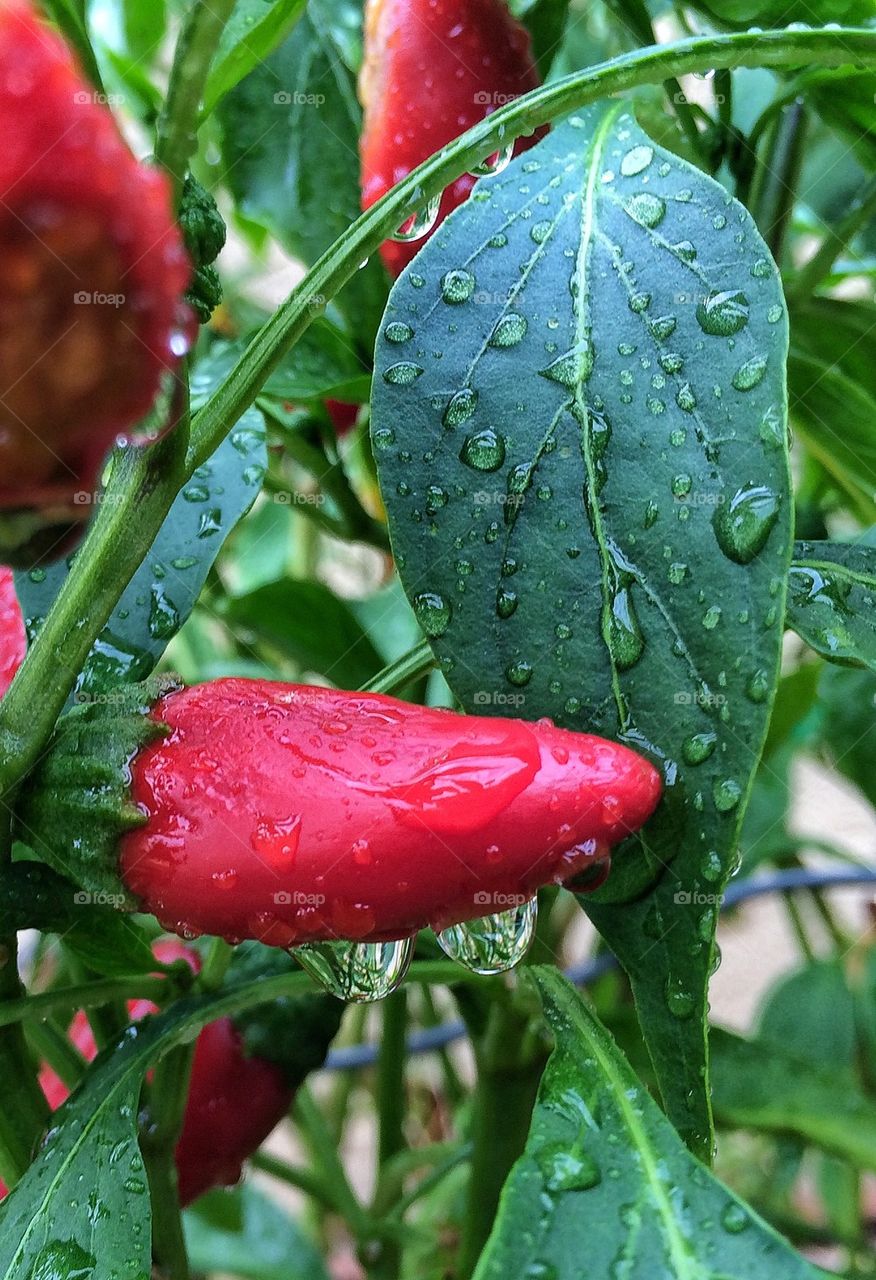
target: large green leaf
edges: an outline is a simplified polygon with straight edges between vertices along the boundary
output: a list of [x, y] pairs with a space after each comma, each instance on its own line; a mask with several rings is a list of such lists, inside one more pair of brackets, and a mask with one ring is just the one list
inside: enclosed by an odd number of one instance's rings
[[[218, 111], [229, 186], [243, 214], [268, 227], [286, 249], [309, 265], [342, 234], [359, 214], [358, 149], [361, 115], [353, 76], [343, 60], [346, 49], [339, 41], [330, 0], [313, 0], [288, 39], [225, 97]], [[386, 294], [385, 276], [376, 256], [342, 291], [337, 299], [363, 349], [369, 348]], [[314, 298], [315, 307], [325, 302]]]
[[866, 666], [876, 671], [876, 548], [865, 543], [796, 542], [790, 574], [786, 622], [811, 647], [832, 661]]
[[730, 868], [749, 783], [760, 753], [777, 676], [790, 543], [784, 372], [787, 332], [778, 275], [747, 212], [701, 172], [654, 146], [622, 105], [610, 104], [575, 118], [477, 189], [437, 232], [394, 286], [376, 353], [371, 432], [402, 581], [454, 691], [469, 709], [555, 718], [560, 725], [619, 738], [651, 754], [664, 770], [666, 797], [642, 839], [628, 843], [605, 890], [592, 896], [590, 913], [632, 977], [642, 1023], [672, 1120], [702, 1152], [711, 1144], [706, 1073], [705, 1001], [719, 895]]
[[211, 66], [203, 97], [203, 115], [209, 115], [221, 99], [270, 53], [296, 22], [304, 7], [305, 0], [237, 0], [231, 15], [223, 30], [217, 51]]
[[185, 1215], [185, 1234], [190, 1263], [196, 1273], [209, 1274], [218, 1273], [235, 1275], [248, 1280], [328, 1280], [325, 1265], [311, 1242], [306, 1238], [298, 1224], [272, 1200], [257, 1189], [246, 1184], [231, 1191], [215, 1191], [203, 1197]]
[[549, 1277], [553, 1280], [579, 1280], [582, 1275], [630, 1280], [754, 1280], [815, 1280], [820, 1273], [791, 1250], [755, 1212], [708, 1173], [686, 1149], [608, 1035], [573, 988], [553, 969], [532, 969], [557, 1044], [543, 1078], [525, 1151], [505, 1184], [495, 1226], [475, 1274], [475, 1280], [504, 1280], [508, 1277]]
[[876, 1169], [876, 1103], [866, 1097], [855, 1079], [832, 1064], [820, 1068], [781, 1045], [760, 1039], [748, 1040], [721, 1029], [711, 1030], [713, 1101], [716, 1117], [721, 1124], [795, 1136], [847, 1158], [860, 1168]]
[[872, 805], [876, 806], [876, 772], [873, 767], [876, 744], [876, 677], [871, 670], [856, 670], [831, 667], [823, 672], [819, 685], [818, 720], [817, 734], [823, 751], [835, 767], [859, 788]]
[[[294, 347], [282, 360], [266, 381], [261, 394], [296, 403], [330, 397], [355, 401], [367, 398], [370, 386], [370, 375], [338, 326], [320, 316], [311, 325]], [[216, 341], [208, 353], [200, 360], [193, 374], [193, 393], [206, 396], [220, 381], [232, 371], [246, 349], [248, 341]]]
[[[99, 695], [110, 685], [143, 679], [153, 670], [168, 643], [188, 617], [227, 534], [254, 501], [260, 489], [266, 465], [265, 429], [260, 413], [249, 409], [217, 451], [193, 476], [176, 499], [149, 552], [123, 594], [96, 642], [77, 682], [74, 697], [82, 700]], [[31, 638], [36, 635], [68, 571], [69, 562], [60, 561], [49, 569], [16, 573], [16, 587]]]

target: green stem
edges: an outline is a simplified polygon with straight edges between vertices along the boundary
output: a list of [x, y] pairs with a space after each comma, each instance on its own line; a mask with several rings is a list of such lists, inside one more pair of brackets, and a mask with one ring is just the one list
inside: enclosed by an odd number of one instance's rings
[[53, 1023], [48, 1021], [32, 1021], [25, 1026], [26, 1038], [40, 1060], [46, 1062], [50, 1066], [69, 1089], [74, 1089], [82, 1077], [87, 1065], [83, 1057], [71, 1042], [66, 1033]]
[[163, 978], [145, 976], [138, 979], [105, 979], [23, 996], [17, 987], [18, 996], [0, 1004], [0, 1029], [26, 1020], [54, 1017], [71, 1019], [77, 1010], [98, 1007], [116, 1000], [147, 999], [162, 1001], [168, 992], [168, 981]]
[[213, 938], [200, 972], [198, 979], [198, 988], [205, 991], [218, 990], [222, 984], [233, 956], [233, 948], [221, 938]]
[[876, 213], [876, 177], [872, 177], [855, 198], [850, 208], [834, 229], [829, 229], [817, 251], [800, 269], [793, 280], [792, 293], [802, 298], [809, 297], [830, 273], [834, 263], [860, 228], [866, 224]]
[[537, 1090], [547, 1055], [541, 1047], [534, 1046], [529, 1035], [530, 1012], [509, 1001], [493, 1004], [486, 1029], [476, 1046], [478, 1072], [471, 1129], [473, 1148], [467, 1205], [457, 1272], [463, 1278], [471, 1275], [494, 1224], [501, 1190], [512, 1167], [524, 1149]]
[[420, 1199], [430, 1193], [452, 1171], [471, 1158], [472, 1152], [471, 1144], [466, 1143], [462, 1145], [450, 1144], [439, 1144], [443, 1147], [452, 1147], [448, 1155], [434, 1166], [426, 1176], [413, 1188], [398, 1199], [387, 1216], [389, 1221], [401, 1220], [409, 1208]]
[[[31, 1163], [36, 1144], [47, 1123], [48, 1109], [38, 1085], [21, 1027], [7, 1024], [0, 1033], [0, 1079], [3, 1083], [3, 1099], [0, 1108], [0, 1176], [9, 1188], [13, 1187]], [[0, 940], [0, 1015], [12, 1005], [22, 1002], [21, 987], [17, 970], [17, 941], [15, 935]]]
[[805, 960], [809, 963], [813, 963], [816, 958], [815, 952], [809, 939], [806, 931], [798, 904], [791, 893], [784, 896], [786, 909], [795, 935]]
[[250, 1162], [253, 1167], [303, 1192], [332, 1213], [341, 1213], [341, 1208], [332, 1185], [313, 1171], [291, 1165], [267, 1152], [257, 1152], [251, 1158]]
[[140, 1143], [149, 1181], [152, 1211], [152, 1231], [153, 1255], [156, 1265], [172, 1280], [188, 1280], [189, 1266], [180, 1211], [175, 1151], [185, 1112], [194, 1048], [193, 1043], [174, 1048], [156, 1066], [149, 1092], [148, 1116]]
[[749, 207], [774, 259], [781, 264], [785, 236], [793, 209], [802, 158], [806, 119], [803, 104], [796, 101], [784, 109], [773, 126], [763, 144], [750, 194]]
[[293, 1116], [317, 1166], [318, 1173], [334, 1191], [336, 1207], [359, 1242], [369, 1242], [374, 1235], [370, 1218], [356, 1196], [348, 1179], [332, 1135], [325, 1123], [324, 1119], [308, 1088], [303, 1085], [296, 1095]]
[[156, 125], [155, 159], [171, 176], [178, 194], [186, 174], [189, 162], [196, 149], [200, 105], [213, 57], [224, 27], [234, 7], [235, 0], [195, 0], [187, 14], [177, 41], [167, 94]]
[[435, 658], [428, 643], [424, 641], [402, 657], [385, 667], [362, 687], [361, 691], [386, 694], [394, 692], [431, 671], [435, 665]]
[[[378, 1219], [383, 1217], [386, 1205], [385, 1171], [387, 1164], [405, 1148], [403, 1125], [405, 1113], [405, 1080], [407, 1013], [407, 993], [403, 987], [386, 999], [382, 1007], [383, 1025], [378, 1054], [376, 1095], [378, 1124], [378, 1175], [372, 1215]], [[392, 1280], [400, 1274], [401, 1248], [398, 1239], [384, 1241], [377, 1254], [369, 1260], [369, 1275], [375, 1280]]]

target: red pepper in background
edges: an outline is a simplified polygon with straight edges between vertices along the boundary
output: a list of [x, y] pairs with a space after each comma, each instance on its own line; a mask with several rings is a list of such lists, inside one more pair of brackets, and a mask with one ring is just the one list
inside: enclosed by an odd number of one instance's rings
[[[324, 1057], [325, 1050], [338, 1025], [341, 1009], [330, 1000], [305, 996], [311, 1010], [310, 1018], [301, 1020], [312, 1043], [309, 1057], [304, 1049], [299, 1062], [280, 1066], [280, 1056], [275, 1062], [246, 1052], [243, 1036], [231, 1018], [221, 1018], [203, 1028], [196, 1042], [184, 1119], [175, 1153], [180, 1203], [185, 1206], [213, 1187], [235, 1185], [241, 1177], [243, 1163], [257, 1150], [289, 1110], [298, 1081]], [[68, 1031], [69, 1039], [89, 1063], [97, 1056], [97, 1046], [85, 1013], [78, 1011]], [[42, 1066], [38, 1080], [52, 1112], [68, 1098], [70, 1090], [48, 1064]], [[201, 963], [196, 953], [173, 939], [156, 942], [153, 951], [162, 964], [184, 959], [197, 973]], [[129, 1003], [132, 1022], [156, 1011], [150, 1002], [141, 1000]], [[295, 1017], [290, 1004], [286, 1006], [287, 1021]], [[316, 1020], [312, 1014], [316, 1005], [321, 1010]], [[0, 1182], [0, 1199], [6, 1191]]]
[[326, 408], [338, 436], [346, 435], [354, 426], [358, 417], [360, 405], [331, 399], [325, 401]]
[[[363, 209], [367, 209], [420, 163], [502, 105], [538, 86], [539, 78], [532, 58], [529, 35], [511, 14], [504, 0], [368, 0], [365, 12], [364, 62], [359, 85], [365, 116], [360, 146]], [[395, 278], [425, 243], [425, 236], [411, 242], [386, 241], [381, 247], [382, 260]], [[444, 190], [436, 225], [469, 195], [476, 178], [466, 173]], [[517, 140], [515, 153], [532, 146], [539, 135]]]
[[152, 407], [163, 374], [175, 366], [191, 316], [180, 300], [192, 270], [172, 213], [168, 179], [158, 171], [137, 161], [120, 135], [111, 111], [84, 79], [64, 41], [41, 22], [24, 0], [13, 0], [0, 9], [0, 118], [4, 140], [0, 156], [0, 382], [3, 392], [0, 427], [0, 558], [12, 563], [32, 560], [31, 543], [48, 553], [54, 538], [39, 539], [39, 526], [14, 514], [37, 509], [49, 525], [68, 526], [87, 519], [100, 464], [117, 435], [135, 425]]
[[14, 577], [11, 569], [0, 566], [0, 698], [5, 694], [25, 656], [27, 645], [25, 626], [15, 590]]
[[[187, 937], [204, 932], [234, 941], [251, 937], [279, 947], [337, 939], [372, 942], [402, 939], [429, 925], [437, 930], [496, 911], [493, 902], [529, 898], [543, 884], [564, 881], [608, 857], [609, 848], [644, 823], [656, 805], [661, 787], [656, 769], [625, 746], [540, 723], [457, 715], [380, 696], [257, 680], [225, 679], [163, 695], [140, 725], [129, 709], [92, 705], [78, 707], [60, 722], [57, 743], [21, 799], [21, 833], [40, 855], [86, 877], [117, 875], [130, 903], [157, 916], [164, 927]], [[122, 732], [116, 761], [117, 787], [107, 780], [108, 726], [114, 715]], [[148, 693], [133, 686], [130, 696], [151, 707]], [[88, 786], [89, 760], [94, 759], [95, 784]]]

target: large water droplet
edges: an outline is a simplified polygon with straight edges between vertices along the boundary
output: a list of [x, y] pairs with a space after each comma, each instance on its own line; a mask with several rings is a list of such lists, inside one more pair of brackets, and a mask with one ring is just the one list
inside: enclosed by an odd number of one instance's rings
[[682, 754], [685, 761], [691, 765], [698, 765], [708, 759], [714, 752], [717, 742], [717, 735], [713, 732], [703, 732], [686, 737], [682, 745]]
[[738, 1234], [747, 1228], [750, 1223], [750, 1217], [742, 1206], [732, 1201], [723, 1211], [721, 1215], [721, 1224], [728, 1233]]
[[341, 941], [310, 944], [296, 948], [292, 953], [303, 968], [331, 994], [344, 1001], [366, 1002], [384, 999], [401, 984], [414, 954], [415, 937], [396, 941], [371, 943]]
[[513, 141], [500, 150], [492, 153], [482, 163], [474, 165], [469, 171], [472, 175], [477, 177], [494, 175], [502, 172], [508, 165], [513, 155], [514, 147]]
[[713, 796], [716, 809], [720, 812], [729, 812], [736, 808], [741, 798], [742, 790], [740, 784], [734, 779], [729, 778], [714, 782]]
[[780, 505], [780, 497], [774, 490], [762, 485], [749, 484], [735, 492], [732, 498], [717, 508], [712, 523], [718, 543], [725, 555], [739, 564], [748, 564], [764, 546], [777, 518]]
[[462, 388], [453, 395], [444, 412], [442, 421], [447, 428], [454, 428], [466, 421], [474, 414], [478, 401], [478, 392], [472, 388]]
[[654, 154], [653, 149], [649, 146], [635, 146], [623, 156], [620, 166], [620, 171], [623, 176], [633, 176], [641, 172], [651, 164]]
[[409, 217], [395, 233], [390, 238], [395, 241], [405, 243], [416, 241], [425, 237], [431, 232], [437, 222], [440, 206], [441, 194], [428, 201], [426, 206]]
[[468, 436], [463, 443], [459, 456], [461, 461], [475, 470], [486, 472], [496, 471], [504, 464], [506, 453], [504, 438], [491, 428], [485, 428]]
[[672, 1015], [680, 1019], [686, 1019], [693, 1014], [695, 1006], [694, 998], [684, 985], [681, 979], [675, 979], [671, 977], [667, 980], [665, 989], [667, 1008]]
[[512, 968], [524, 958], [534, 935], [537, 913], [537, 900], [534, 898], [509, 910], [465, 922], [445, 929], [437, 935], [439, 944], [447, 955], [471, 971], [486, 975], [501, 973]]
[[663, 199], [650, 193], [643, 192], [635, 194], [624, 201], [624, 210], [633, 220], [648, 228], [655, 228], [662, 222], [666, 212], [666, 205]]
[[740, 291], [720, 291], [711, 293], [697, 305], [696, 318], [701, 328], [705, 333], [715, 336], [730, 336], [740, 331], [748, 323], [749, 313], [749, 304], [746, 295]]
[[452, 607], [440, 594], [433, 592], [422, 592], [413, 598], [414, 611], [419, 623], [427, 637], [434, 638], [443, 635], [449, 625], [452, 615]]
[[447, 272], [442, 278], [440, 287], [443, 300], [450, 305], [459, 305], [469, 300], [474, 292], [476, 281], [472, 273], [463, 269], [455, 269]]
[[594, 357], [593, 348], [589, 340], [584, 339], [576, 350], [569, 351], [558, 357], [545, 368], [539, 371], [541, 376], [556, 382], [566, 388], [572, 390], [588, 379], [593, 369]]
[[767, 367], [767, 358], [763, 356], [757, 356], [748, 360], [736, 370], [731, 379], [734, 388], [741, 391], [747, 391], [752, 389], [762, 381]]
[[406, 386], [411, 385], [424, 371], [422, 367], [415, 363], [407, 361], [403, 361], [394, 364], [386, 368], [383, 373], [383, 380], [391, 385]]
[[410, 325], [400, 321], [393, 321], [388, 324], [384, 330], [384, 336], [387, 341], [394, 344], [400, 344], [408, 341], [414, 336], [414, 332]]
[[613, 593], [608, 610], [603, 615], [603, 637], [615, 664], [619, 670], [625, 670], [633, 666], [639, 660], [644, 648], [644, 641], [628, 586], [618, 586]]
[[537, 1159], [546, 1190], [553, 1194], [569, 1191], [589, 1190], [598, 1185], [602, 1177], [598, 1164], [589, 1153], [575, 1147], [571, 1149], [563, 1143], [552, 1143], [540, 1149]]
[[527, 331], [527, 320], [523, 315], [511, 312], [503, 316], [497, 323], [490, 337], [489, 342], [491, 346], [501, 348], [513, 347], [522, 340]]

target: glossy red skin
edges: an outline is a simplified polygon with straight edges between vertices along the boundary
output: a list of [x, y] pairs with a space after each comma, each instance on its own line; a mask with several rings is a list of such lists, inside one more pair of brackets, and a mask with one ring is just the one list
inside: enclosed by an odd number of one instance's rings
[[132, 763], [132, 796], [149, 821], [123, 838], [119, 868], [127, 889], [171, 931], [187, 936], [204, 932], [236, 941], [247, 937], [283, 947], [338, 938], [373, 941], [403, 938], [427, 926], [437, 929], [506, 908], [548, 883], [564, 881], [608, 856], [609, 847], [642, 824], [655, 808], [661, 787], [651, 764], [623, 746], [542, 723], [463, 716], [379, 696], [263, 681], [226, 679], [168, 694], [151, 713], [171, 727], [170, 735], [146, 747]]
[[[531, 54], [529, 34], [512, 16], [504, 0], [368, 0], [365, 23], [365, 58], [359, 89], [364, 104], [364, 122], [360, 145], [362, 206], [365, 210], [420, 163], [508, 101], [538, 86], [539, 79]], [[382, 259], [394, 278], [413, 259], [428, 237], [411, 242], [385, 241], [380, 250]], [[476, 179], [467, 173], [455, 181], [443, 193], [437, 225], [469, 195]], [[529, 148], [540, 135], [516, 141], [515, 153]]]
[[[262, 1059], [245, 1056], [241, 1038], [230, 1018], [222, 1018], [204, 1027], [196, 1042], [183, 1125], [175, 1153], [180, 1203], [185, 1206], [212, 1187], [234, 1185], [241, 1177], [243, 1163], [263, 1142], [289, 1110], [293, 1094], [278, 1067]], [[71, 1041], [89, 1062], [96, 1056], [97, 1048], [86, 1016], [81, 1010], [75, 1017], [68, 1033]], [[47, 1064], [39, 1072], [39, 1082], [52, 1112], [70, 1096], [67, 1086]], [[199, 958], [180, 943], [166, 939], [152, 949], [164, 964], [184, 958], [197, 973]], [[135, 1001], [128, 1008], [134, 1022], [155, 1011], [155, 1006], [146, 1001]]]
[[[8, 405], [0, 435], [0, 509], [59, 504], [94, 486], [98, 469], [114, 438], [138, 422], [152, 406], [162, 374], [177, 362], [169, 347], [173, 333], [190, 322], [190, 312], [179, 302], [192, 270], [172, 214], [170, 187], [164, 174], [137, 161], [121, 137], [110, 110], [83, 77], [63, 40], [40, 21], [25, 0], [12, 0], [0, 7], [0, 119], [3, 123], [0, 174], [0, 370], [39, 363], [44, 400], [36, 387], [24, 397], [34, 415]], [[75, 294], [123, 295], [123, 304], [74, 303]], [[35, 253], [39, 254], [42, 274], [31, 280]], [[14, 323], [1, 321], [14, 299]], [[68, 258], [51, 237], [75, 255]]]
[[0, 566], [0, 698], [5, 694], [25, 656], [27, 645], [25, 626], [15, 590], [13, 571], [5, 566]]

